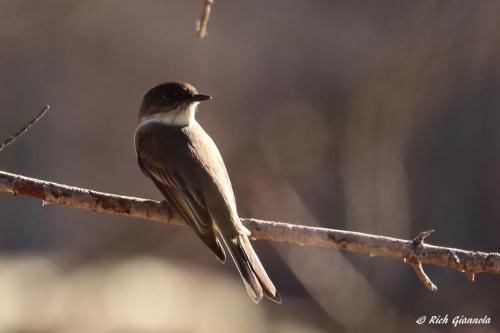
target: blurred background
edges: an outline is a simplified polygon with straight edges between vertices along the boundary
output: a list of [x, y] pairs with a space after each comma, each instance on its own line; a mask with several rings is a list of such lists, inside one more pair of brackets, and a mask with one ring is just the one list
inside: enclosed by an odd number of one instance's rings
[[[0, 138], [10, 136], [47, 103], [52, 107], [46, 117], [13, 146], [0, 154], [1, 170], [106, 192], [158, 199], [162, 198], [137, 167], [133, 141], [137, 113], [143, 94], [154, 85], [171, 80], [187, 81], [215, 99], [201, 106], [197, 118], [220, 148], [232, 179], [241, 216], [411, 238], [424, 229], [436, 229], [429, 243], [485, 251], [500, 251], [500, 111], [500, 3], [495, 1], [308, 1], [294, 0], [216, 1], [208, 25], [208, 36], [201, 41], [194, 37], [195, 23], [201, 13], [201, 1], [73, 0], [1, 0], [0, 9]], [[424, 268], [439, 288], [437, 295], [427, 291], [408, 266], [394, 260], [326, 249], [256, 241], [255, 247], [281, 293], [284, 304], [251, 303], [232, 264], [221, 265], [189, 229], [50, 205], [45, 207], [37, 200], [0, 194], [0, 332], [280, 332], [419, 332], [426, 331], [499, 332], [500, 308], [500, 276], [481, 274], [470, 284], [464, 274], [438, 267]], [[420, 315], [491, 316], [493, 323], [487, 326], [418, 326], [415, 322]]]

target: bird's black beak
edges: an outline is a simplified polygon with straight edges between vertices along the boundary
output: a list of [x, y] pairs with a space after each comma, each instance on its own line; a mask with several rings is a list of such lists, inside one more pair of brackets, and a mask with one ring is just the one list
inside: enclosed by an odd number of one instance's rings
[[207, 95], [199, 94], [194, 94], [190, 99], [195, 102], [199, 102], [212, 99], [212, 97]]

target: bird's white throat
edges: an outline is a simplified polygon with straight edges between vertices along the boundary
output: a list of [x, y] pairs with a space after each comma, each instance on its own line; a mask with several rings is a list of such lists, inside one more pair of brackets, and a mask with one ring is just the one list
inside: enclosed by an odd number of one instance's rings
[[146, 116], [142, 117], [138, 126], [138, 128], [148, 123], [161, 123], [166, 125], [177, 126], [188, 126], [195, 121], [195, 113], [199, 102], [194, 102], [189, 104], [184, 104], [173, 110], [166, 112], [161, 112]]

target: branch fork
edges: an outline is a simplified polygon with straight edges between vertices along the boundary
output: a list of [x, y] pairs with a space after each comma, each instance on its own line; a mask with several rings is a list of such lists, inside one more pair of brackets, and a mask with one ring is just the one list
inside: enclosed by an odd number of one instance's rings
[[422, 264], [421, 258], [424, 253], [423, 248], [424, 240], [432, 234], [435, 230], [427, 230], [419, 233], [413, 240], [411, 244], [410, 249], [408, 256], [402, 260], [407, 263], [413, 268], [417, 276], [421, 281], [427, 289], [433, 292], [437, 292], [438, 288], [437, 287], [428, 276], [423, 269]]

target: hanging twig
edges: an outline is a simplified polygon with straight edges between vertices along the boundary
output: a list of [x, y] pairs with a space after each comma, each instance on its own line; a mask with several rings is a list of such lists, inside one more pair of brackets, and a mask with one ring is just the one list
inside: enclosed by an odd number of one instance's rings
[[197, 21], [196, 26], [196, 36], [201, 39], [205, 37], [207, 29], [207, 26], [210, 14], [211, 8], [214, 3], [214, 0], [204, 0], [203, 5], [203, 11], [200, 20]]

